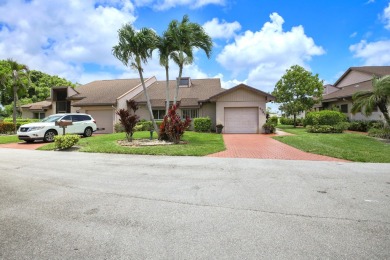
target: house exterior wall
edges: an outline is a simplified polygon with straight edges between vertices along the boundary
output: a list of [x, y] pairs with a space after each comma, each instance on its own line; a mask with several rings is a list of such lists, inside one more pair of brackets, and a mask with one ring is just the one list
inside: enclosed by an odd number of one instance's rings
[[353, 84], [366, 81], [372, 79], [372, 75], [356, 71], [350, 71], [336, 86], [340, 88], [341, 87], [342, 87]]
[[258, 116], [259, 114], [258, 123], [258, 132], [263, 132], [262, 126], [266, 121], [266, 97], [261, 95], [256, 95], [252, 92], [244, 89], [238, 89], [238, 90], [228, 94], [224, 95], [217, 99], [216, 106], [216, 124], [220, 124], [225, 125], [225, 108], [232, 108], [237, 107], [245, 108], [256, 107], [259, 111]]
[[362, 120], [366, 121], [373, 120], [384, 120], [382, 113], [378, 110], [378, 112], [373, 112], [371, 116], [368, 117], [361, 113], [356, 113], [354, 116], [351, 112], [352, 106], [352, 101], [348, 99], [344, 100], [342, 100], [331, 102], [328, 103], [328, 107], [326, 107], [330, 109], [334, 106], [339, 107], [342, 105], [347, 104], [348, 106], [348, 113], [346, 114], [350, 121], [351, 120]]
[[199, 116], [202, 117], [209, 117], [211, 120], [212, 125], [212, 129], [215, 129], [216, 121], [216, 103], [205, 103], [207, 104], [203, 104], [201, 108], [199, 110]]
[[34, 118], [33, 114], [35, 113], [42, 112], [40, 113], [45, 113], [45, 117], [49, 116], [50, 115], [54, 114], [53, 110], [51, 109], [49, 109], [45, 111], [32, 111], [26, 108], [22, 108], [22, 113], [21, 117], [24, 118]]

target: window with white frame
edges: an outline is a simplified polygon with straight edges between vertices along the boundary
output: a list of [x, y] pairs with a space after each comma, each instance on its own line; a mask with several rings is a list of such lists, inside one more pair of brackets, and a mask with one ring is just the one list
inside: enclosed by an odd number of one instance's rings
[[152, 113], [153, 111], [153, 115], [154, 119], [158, 119], [159, 120], [164, 119], [165, 114], [165, 110], [153, 110]]
[[187, 116], [192, 119], [194, 118], [198, 118], [199, 116], [199, 109], [182, 109], [182, 118], [186, 118]]

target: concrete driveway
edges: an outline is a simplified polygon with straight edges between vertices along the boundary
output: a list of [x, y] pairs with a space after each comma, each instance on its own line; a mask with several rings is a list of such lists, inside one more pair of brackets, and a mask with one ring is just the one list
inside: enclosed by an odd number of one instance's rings
[[223, 134], [226, 150], [224, 151], [209, 155], [209, 157], [232, 158], [246, 158], [269, 159], [294, 160], [323, 161], [342, 161], [346, 162], [346, 160], [326, 156], [313, 154], [302, 151], [273, 139], [271, 137], [278, 135], [291, 135], [289, 134], [278, 130], [277, 134], [268, 135], [264, 134]]
[[390, 259], [390, 164], [265, 160], [192, 157], [139, 156], [129, 155], [77, 153], [0, 149], [0, 259], [237, 259]]

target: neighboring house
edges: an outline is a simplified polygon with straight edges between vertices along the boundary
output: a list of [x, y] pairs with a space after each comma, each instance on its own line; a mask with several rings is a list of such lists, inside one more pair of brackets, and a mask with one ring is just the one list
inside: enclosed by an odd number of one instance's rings
[[352, 98], [353, 94], [359, 91], [367, 91], [372, 90], [372, 80], [373, 76], [380, 77], [387, 75], [390, 75], [390, 66], [364, 66], [362, 67], [351, 67], [332, 85], [324, 86], [324, 95], [321, 103], [315, 106], [316, 110], [331, 109], [335, 107], [347, 115], [350, 120], [383, 120], [382, 113], [378, 110], [373, 112], [371, 116], [367, 117], [361, 113], [352, 114], [351, 110], [353, 102]]
[[[199, 117], [210, 117], [213, 128], [217, 124], [224, 124], [224, 133], [259, 133], [263, 131], [262, 126], [266, 120], [266, 103], [274, 100], [274, 96], [243, 84], [227, 90], [222, 88], [219, 79], [192, 79], [184, 76], [181, 81], [178, 99], [180, 106], [178, 112], [183, 118], [187, 116], [193, 119]], [[122, 108], [127, 108], [127, 100], [133, 99], [140, 104], [137, 113], [141, 119], [151, 120], [146, 105], [146, 101], [140, 79], [125, 79], [123, 80], [106, 80], [96, 81], [80, 86], [76, 90], [64, 87], [53, 88], [50, 100], [22, 106], [23, 117], [33, 117], [40, 118], [51, 114], [63, 112], [77, 112], [91, 114], [97, 122], [100, 133], [111, 133], [115, 130], [112, 126], [120, 120], [115, 112]], [[163, 119], [165, 113], [166, 81], [157, 81], [154, 76], [145, 80], [155, 119]], [[170, 100], [172, 104], [175, 91], [176, 81], [172, 79], [169, 83], [170, 89]]]

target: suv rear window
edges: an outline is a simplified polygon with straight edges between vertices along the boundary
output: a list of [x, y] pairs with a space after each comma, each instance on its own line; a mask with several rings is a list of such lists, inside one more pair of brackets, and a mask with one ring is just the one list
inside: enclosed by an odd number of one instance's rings
[[73, 118], [73, 122], [86, 121], [92, 120], [91, 119], [89, 116], [85, 115], [73, 115], [72, 118]]

